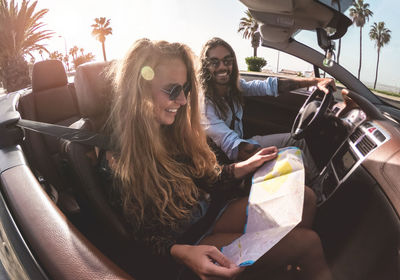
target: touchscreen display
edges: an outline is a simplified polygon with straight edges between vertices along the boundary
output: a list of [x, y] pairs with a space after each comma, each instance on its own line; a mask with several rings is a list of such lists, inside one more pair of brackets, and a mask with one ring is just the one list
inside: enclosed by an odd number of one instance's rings
[[340, 149], [338, 153], [334, 156], [333, 162], [334, 168], [340, 180], [347, 174], [357, 161], [357, 157], [351, 152], [351, 149], [348, 144], [344, 144]]
[[348, 150], [343, 156], [342, 159], [343, 166], [345, 170], [350, 170], [356, 162], [352, 155]]

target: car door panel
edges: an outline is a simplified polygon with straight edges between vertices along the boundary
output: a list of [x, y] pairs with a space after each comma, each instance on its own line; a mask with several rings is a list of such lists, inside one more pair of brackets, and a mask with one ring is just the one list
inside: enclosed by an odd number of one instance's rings
[[371, 280], [376, 279], [399, 279], [400, 273], [399, 267], [400, 231], [400, 225], [398, 217], [391, 203], [377, 182], [361, 165], [339, 188], [328, 201], [319, 207], [314, 224], [315, 229], [321, 237], [327, 259], [333, 268], [333, 274], [339, 279]]
[[264, 135], [268, 134], [290, 132], [292, 124], [299, 110], [308, 96], [308, 92], [304, 90], [295, 90], [297, 91], [285, 92], [281, 92], [278, 97], [265, 96], [263, 97], [246, 97], [245, 101], [243, 122], [244, 128], [244, 133], [246, 138], [256, 135]]

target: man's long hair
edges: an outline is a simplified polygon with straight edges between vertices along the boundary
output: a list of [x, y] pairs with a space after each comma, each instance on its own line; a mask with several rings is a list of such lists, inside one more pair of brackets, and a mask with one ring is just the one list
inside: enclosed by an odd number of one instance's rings
[[235, 53], [233, 49], [227, 42], [220, 38], [214, 37], [205, 43], [201, 52], [200, 58], [199, 79], [200, 85], [202, 90], [205, 97], [212, 101], [217, 110], [217, 112], [222, 119], [226, 119], [229, 106], [223, 96], [219, 94], [216, 90], [215, 83], [210, 72], [208, 68], [209, 64], [208, 58], [210, 50], [218, 46], [222, 46], [226, 48], [230, 53], [233, 57], [232, 72], [230, 76], [228, 97], [227, 95], [226, 98], [230, 98], [233, 102], [239, 105], [243, 103], [242, 93], [239, 89], [239, 73], [237, 61]]
[[[123, 60], [113, 66], [110, 76], [113, 78], [114, 94], [113, 102], [109, 120], [107, 125], [110, 129], [116, 157], [115, 176], [118, 180], [118, 186], [121, 194], [124, 213], [135, 226], [150, 226], [160, 224], [176, 228], [183, 219], [188, 217], [190, 210], [197, 202], [199, 191], [192, 179], [205, 177], [215, 180], [216, 176], [216, 158], [207, 145], [205, 134], [200, 124], [200, 118], [197, 85], [193, 62], [193, 54], [187, 46], [179, 43], [169, 43], [165, 41], [151, 41], [147, 39], [142, 39], [135, 42]], [[160, 125], [156, 120], [151, 84], [151, 80], [157, 73], [157, 69], [160, 64], [176, 58], [182, 60], [187, 70], [187, 79], [191, 86], [186, 105], [179, 108], [174, 123], [168, 126]], [[178, 159], [187, 159], [183, 161]]]

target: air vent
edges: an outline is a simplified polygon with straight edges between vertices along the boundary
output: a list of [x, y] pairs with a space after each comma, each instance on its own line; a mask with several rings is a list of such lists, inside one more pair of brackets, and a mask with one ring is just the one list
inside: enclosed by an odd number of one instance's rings
[[373, 141], [367, 136], [365, 136], [356, 146], [362, 155], [365, 156], [373, 149], [377, 146], [374, 141]]
[[364, 133], [363, 132], [360, 128], [357, 128], [350, 137], [350, 139], [354, 144], [357, 140], [358, 139], [363, 136]]

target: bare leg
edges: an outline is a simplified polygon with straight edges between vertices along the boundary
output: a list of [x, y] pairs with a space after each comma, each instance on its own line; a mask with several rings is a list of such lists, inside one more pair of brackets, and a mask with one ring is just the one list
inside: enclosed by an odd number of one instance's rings
[[[232, 202], [228, 207], [220, 218], [216, 223], [212, 233], [220, 232], [229, 233], [243, 233], [245, 223], [247, 218], [246, 215], [246, 209], [248, 202], [248, 197], [243, 197]], [[316, 211], [316, 196], [313, 190], [305, 185], [305, 188], [302, 219], [302, 220], [297, 227], [312, 228], [313, 223]]]
[[[252, 266], [245, 273], [260, 275], [266, 271], [275, 271], [281, 267], [283, 272], [285, 265], [293, 263], [298, 264], [301, 268], [301, 273], [305, 279], [312, 280], [316, 279], [323, 280], [331, 280], [332, 276], [325, 260], [321, 243], [317, 234], [313, 231], [307, 228], [302, 228], [296, 227]], [[243, 231], [246, 220], [247, 197], [232, 202], [217, 222], [211, 234], [203, 239], [199, 244], [204, 244], [213, 245], [220, 248], [229, 244], [238, 237], [243, 234]], [[305, 210], [303, 213], [303, 219], [302, 223], [304, 227], [311, 227], [315, 211], [315, 196], [310, 188], [306, 188], [305, 199]]]
[[229, 244], [243, 234], [244, 228], [246, 221], [246, 209], [248, 201], [248, 197], [244, 197], [231, 202], [230, 204], [219, 219], [217, 221], [210, 235], [207, 236], [201, 240], [200, 244], [204, 244], [213, 245], [219, 248]]
[[307, 228], [311, 229], [312, 227], [316, 211], [316, 196], [313, 190], [305, 185], [304, 201], [303, 208], [302, 220], [298, 225], [298, 227]]
[[227, 208], [215, 224], [212, 233], [239, 233], [243, 234], [244, 228], [247, 218], [246, 214], [246, 210], [248, 203], [248, 197], [242, 197], [231, 202], [227, 207]]
[[251, 267], [248, 269], [250, 274], [265, 270], [275, 270], [280, 267], [283, 269], [286, 264], [295, 263], [301, 267], [301, 274], [304, 279], [313, 280], [331, 280], [332, 276], [324, 257], [322, 246], [319, 237], [314, 231], [303, 228], [295, 228], [269, 251], [264, 255]]

